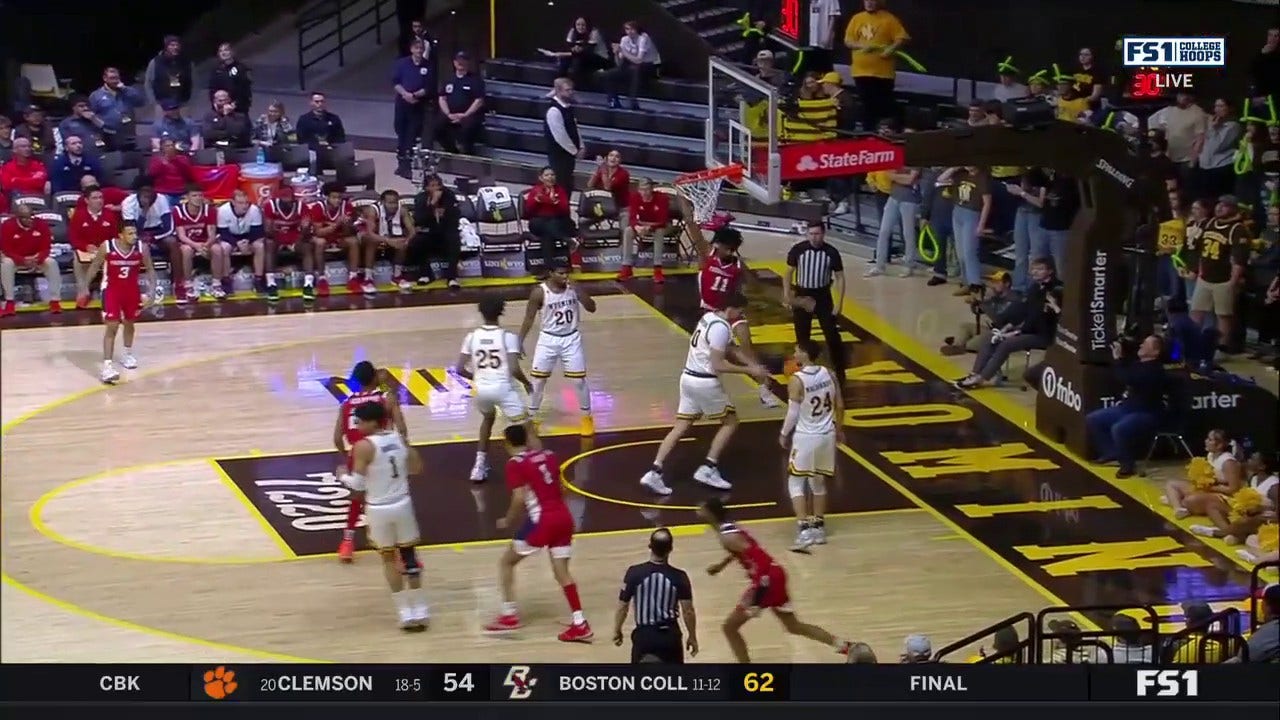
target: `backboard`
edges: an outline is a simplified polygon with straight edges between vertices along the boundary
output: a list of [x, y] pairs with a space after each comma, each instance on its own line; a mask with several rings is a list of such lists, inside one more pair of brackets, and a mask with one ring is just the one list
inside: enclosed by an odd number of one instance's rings
[[741, 188], [758, 201], [769, 204], [777, 203], [781, 200], [780, 161], [778, 146], [778, 120], [779, 94], [777, 88], [751, 75], [741, 66], [713, 57], [708, 62], [708, 116], [706, 122], [706, 163], [708, 167], [717, 167], [733, 163], [741, 163], [745, 171]]

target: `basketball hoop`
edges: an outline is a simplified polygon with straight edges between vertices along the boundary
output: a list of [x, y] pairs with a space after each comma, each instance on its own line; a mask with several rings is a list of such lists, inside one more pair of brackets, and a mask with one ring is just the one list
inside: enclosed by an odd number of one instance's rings
[[680, 175], [674, 181], [675, 189], [692, 204], [694, 213], [693, 220], [700, 224], [708, 222], [715, 213], [721, 186], [726, 179], [735, 184], [740, 183], [743, 176], [743, 166], [737, 163]]

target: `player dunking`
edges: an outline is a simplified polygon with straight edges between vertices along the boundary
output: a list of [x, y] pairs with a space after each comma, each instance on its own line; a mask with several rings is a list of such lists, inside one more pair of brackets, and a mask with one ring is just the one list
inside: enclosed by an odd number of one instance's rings
[[[790, 378], [788, 388], [789, 404], [779, 441], [784, 451], [790, 446], [788, 469], [788, 490], [798, 523], [796, 540], [791, 549], [796, 552], [806, 552], [812, 544], [825, 544], [826, 479], [834, 476], [836, 444], [843, 441], [843, 402], [839, 384], [828, 369], [818, 364], [819, 346], [811, 340], [797, 342], [793, 357], [799, 369]], [[807, 501], [806, 489], [812, 497], [811, 509]]]
[[588, 437], [594, 434], [590, 394], [586, 379], [585, 360], [580, 329], [582, 311], [595, 313], [596, 303], [583, 287], [570, 284], [568, 263], [562, 260], [554, 262], [547, 280], [534, 288], [530, 296], [518, 338], [521, 349], [540, 311], [541, 325], [531, 365], [532, 387], [530, 394], [530, 414], [536, 419], [540, 412], [546, 385], [556, 365], [561, 364], [564, 376], [574, 383], [581, 412], [581, 434]]
[[838, 639], [823, 628], [801, 622], [796, 616], [790, 604], [785, 571], [752, 536], [729, 521], [727, 510], [719, 499], [711, 498], [699, 504], [698, 515], [716, 531], [721, 546], [729, 553], [724, 559], [708, 567], [707, 571], [712, 577], [736, 560], [748, 574], [750, 585], [723, 625], [724, 633], [737, 661], [741, 663], [750, 662], [747, 645], [741, 633], [741, 627], [763, 609], [770, 609], [789, 633], [809, 638], [832, 647], [839, 653], [847, 653], [851, 643]]
[[511, 456], [506, 467], [507, 484], [512, 493], [510, 505], [505, 516], [497, 521], [498, 530], [514, 527], [522, 514], [526, 516], [500, 561], [499, 570], [503, 602], [500, 616], [485, 627], [486, 632], [499, 633], [521, 628], [514, 592], [515, 567], [524, 558], [544, 547], [548, 549], [553, 575], [561, 587], [572, 613], [570, 626], [559, 634], [558, 639], [565, 642], [589, 642], [593, 633], [583, 614], [577, 586], [569, 570], [575, 522], [564, 498], [560, 475], [560, 465], [552, 451], [529, 449], [529, 437], [524, 426], [511, 424], [503, 431]]
[[[349, 452], [366, 435], [355, 414], [355, 410], [366, 404], [380, 404], [386, 408], [389, 421], [407, 443], [407, 427], [397, 398], [394, 393], [385, 391], [380, 385], [380, 373], [370, 361], [361, 361], [353, 367], [350, 382], [357, 389], [341, 403], [333, 434], [333, 442], [340, 455], [347, 459], [346, 467], [351, 467]], [[348, 511], [346, 525], [338, 550], [340, 562], [348, 563], [352, 561], [355, 547], [355, 531], [363, 510], [364, 499], [359, 492], [353, 492]]]
[[[715, 489], [727, 490], [732, 487], [721, 475], [717, 466], [719, 456], [736, 430], [739, 423], [736, 412], [722, 383], [721, 376], [727, 373], [745, 374], [762, 381], [767, 378], [767, 370], [761, 365], [741, 357], [738, 348], [731, 347], [731, 325], [742, 317], [747, 301], [740, 294], [725, 299], [723, 310], [705, 312], [691, 336], [683, 373], [680, 378], [678, 408], [673, 426], [660, 445], [651, 468], [641, 479], [641, 484], [657, 494], [669, 495], [672, 491], [663, 478], [663, 463], [695, 421], [700, 418], [720, 420], [720, 427], [712, 439], [706, 458], [694, 473], [694, 479]], [[744, 364], [734, 364], [728, 357], [731, 353]]]
[[421, 588], [421, 569], [414, 549], [421, 538], [407, 478], [422, 471], [421, 459], [398, 432], [386, 429], [391, 417], [386, 406], [379, 402], [365, 402], [354, 410], [355, 427], [364, 435], [352, 448], [350, 472], [345, 466], [338, 467], [338, 475], [343, 484], [366, 498], [369, 538], [381, 556], [384, 574], [398, 610], [400, 628], [407, 630], [423, 630], [429, 621], [429, 609]]
[[[92, 278], [101, 269], [103, 273], [101, 286], [104, 324], [103, 361], [100, 378], [103, 383], [113, 384], [119, 380], [120, 374], [113, 364], [115, 339], [122, 323], [124, 327], [123, 339], [124, 350], [120, 365], [126, 369], [136, 369], [138, 364], [133, 352], [136, 319], [145, 302], [140, 285], [141, 270], [145, 269], [154, 300], [158, 303], [163, 297], [152, 262], [150, 252], [138, 242], [136, 229], [127, 224], [120, 229], [118, 238], [100, 245], [85, 277]], [[77, 303], [88, 303], [88, 292], [77, 298]]]
[[525, 407], [517, 392], [513, 383], [519, 383], [530, 393], [531, 387], [519, 364], [521, 350], [517, 336], [498, 325], [505, 309], [505, 301], [495, 297], [486, 297], [477, 304], [484, 324], [467, 334], [462, 343], [456, 369], [458, 375], [472, 380], [475, 391], [474, 399], [476, 408], [482, 415], [477, 441], [477, 454], [470, 475], [471, 482], [483, 482], [488, 475], [487, 448], [496, 418], [496, 411], [500, 409], [510, 424], [525, 425], [532, 445], [536, 450], [541, 447]]
[[[740, 293], [742, 286], [752, 280], [754, 276], [739, 253], [743, 240], [740, 231], [727, 226], [715, 227], [709, 224], [706, 229], [713, 229], [711, 243], [706, 242], [703, 226], [690, 222], [685, 226], [701, 260], [698, 278], [700, 304], [703, 311], [716, 311], [725, 309], [728, 298]], [[760, 363], [753, 349], [748, 321], [744, 314], [731, 325], [732, 335], [740, 356], [747, 363]], [[767, 380], [760, 383], [759, 392], [762, 404], [771, 408], [781, 407], [781, 402], [770, 390]], [[693, 218], [693, 208], [688, 199], [681, 195], [680, 200], [686, 217]]]

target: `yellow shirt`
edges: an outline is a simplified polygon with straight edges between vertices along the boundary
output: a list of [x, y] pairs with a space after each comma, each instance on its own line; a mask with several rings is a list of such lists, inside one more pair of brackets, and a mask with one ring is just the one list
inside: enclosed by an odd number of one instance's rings
[[1157, 253], [1161, 255], [1169, 255], [1178, 251], [1186, 241], [1186, 221], [1181, 218], [1174, 218], [1160, 224], [1158, 230]]
[[1080, 98], [1069, 100], [1059, 98], [1057, 101], [1057, 118], [1063, 120], [1074, 122], [1078, 119], [1080, 115], [1089, 109], [1089, 102], [1087, 98]]
[[892, 188], [891, 171], [874, 171], [867, 174], [867, 183], [877, 191], [881, 193], [888, 194]]
[[1024, 172], [1025, 168], [1018, 166], [993, 166], [991, 169], [991, 174], [993, 178], [998, 178], [1002, 179], [1015, 177], [1020, 175]]
[[861, 12], [854, 15], [847, 26], [844, 35], [845, 42], [867, 46], [872, 46], [876, 49], [853, 50], [851, 61], [851, 76], [873, 77], [892, 80], [895, 76], [895, 60], [893, 56], [885, 57], [880, 53], [883, 48], [905, 41], [910, 37], [896, 16], [885, 10], [879, 10], [873, 13]]

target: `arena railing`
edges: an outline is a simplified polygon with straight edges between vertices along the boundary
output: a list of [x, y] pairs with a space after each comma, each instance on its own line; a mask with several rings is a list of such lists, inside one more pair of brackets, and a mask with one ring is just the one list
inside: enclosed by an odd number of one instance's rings
[[[1113, 642], [1120, 633], [1111, 629], [1088, 630], [1078, 626], [1068, 631], [1053, 631], [1049, 625], [1050, 621], [1063, 616], [1076, 616], [1087, 618], [1109, 617], [1121, 612], [1139, 611], [1145, 614], [1147, 622], [1143, 637], [1150, 640], [1147, 644], [1154, 648], [1160, 648], [1160, 616], [1152, 605], [1129, 604], [1125, 605], [1097, 605], [1055, 606], [1042, 609], [1036, 616], [1036, 641], [1034, 651], [1034, 664], [1047, 664], [1055, 662], [1052, 649], [1055, 643], [1063, 648], [1066, 663], [1078, 662], [1075, 657], [1077, 651], [1091, 648], [1109, 663], [1114, 663], [1114, 653], [1111, 645], [1103, 641], [1110, 638]], [[1044, 651], [1047, 643], [1051, 649], [1048, 655]]]
[[1260, 576], [1269, 569], [1280, 572], [1280, 560], [1273, 560], [1261, 563], [1253, 567], [1250, 574], [1249, 611], [1250, 616], [1249, 620], [1250, 624], [1249, 629], [1251, 633], [1256, 630], [1259, 624], [1261, 595], [1262, 589], [1271, 584]]
[[1006, 628], [1013, 628], [1016, 632], [1025, 623], [1025, 627], [1018, 633], [1019, 641], [1016, 647], [998, 653], [988, 654], [983, 653], [977, 663], [996, 663], [1029, 664], [1033, 656], [1033, 646], [1036, 642], [1036, 618], [1031, 613], [1023, 612], [1000, 621], [974, 632], [938, 650], [934, 655], [933, 662], [947, 662], [945, 658], [969, 646], [992, 637], [997, 632]]
[[1219, 662], [1241, 654], [1243, 661], [1247, 661], [1247, 644], [1242, 633], [1243, 618], [1241, 612], [1236, 608], [1229, 608], [1216, 613], [1193, 625], [1186, 627], [1163, 638], [1158, 661], [1165, 664], [1175, 662], [1185, 643], [1195, 643], [1194, 664], [1210, 664], [1209, 653], [1213, 646], [1220, 648], [1220, 652], [1214, 662]]
[[373, 33], [378, 46], [382, 44], [382, 24], [396, 16], [395, 3], [391, 0], [327, 0], [300, 12], [295, 24], [297, 31], [297, 56], [299, 89], [306, 90], [306, 71], [336, 54], [338, 59], [338, 67], [344, 67], [346, 49], [349, 44]]

